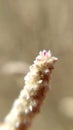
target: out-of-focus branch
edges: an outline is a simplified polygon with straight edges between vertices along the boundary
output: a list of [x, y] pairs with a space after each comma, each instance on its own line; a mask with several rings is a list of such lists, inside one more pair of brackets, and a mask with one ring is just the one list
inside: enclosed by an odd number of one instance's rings
[[49, 88], [48, 84], [49, 82], [52, 70], [54, 68], [54, 64], [57, 60], [57, 58], [52, 56], [50, 51], [46, 52], [45, 50], [39, 53], [39, 54], [36, 58], [36, 60], [35, 60], [33, 65], [31, 66], [30, 67], [29, 71], [25, 77], [24, 78], [25, 84], [23, 90], [21, 90], [19, 97], [16, 99], [11, 110], [7, 116], [6, 116], [3, 124], [1, 125], [0, 130], [25, 130], [30, 126], [32, 118], [37, 114], [40, 110], [41, 105], [45, 97], [45, 95], [47, 91]]

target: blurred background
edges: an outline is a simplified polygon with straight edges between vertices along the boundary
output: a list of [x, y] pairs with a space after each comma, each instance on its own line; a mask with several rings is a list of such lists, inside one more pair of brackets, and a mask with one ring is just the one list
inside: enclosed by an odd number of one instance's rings
[[53, 71], [52, 78], [50, 83], [52, 87], [51, 91], [49, 92], [48, 93], [39, 115], [38, 114], [34, 120], [30, 129], [31, 130], [73, 130], [73, 66], [73, 62], [72, 58], [73, 54], [73, 1], [71, 0], [0, 0], [0, 120], [2, 121], [5, 116], [9, 111], [15, 98], [18, 96], [20, 91], [23, 87], [24, 82], [23, 79], [24, 75], [28, 72], [28, 68], [29, 66], [37, 55], [39, 51], [44, 49], [49, 50], [49, 49], [52, 51], [53, 55], [57, 56], [59, 59], [55, 66], [55, 70]]

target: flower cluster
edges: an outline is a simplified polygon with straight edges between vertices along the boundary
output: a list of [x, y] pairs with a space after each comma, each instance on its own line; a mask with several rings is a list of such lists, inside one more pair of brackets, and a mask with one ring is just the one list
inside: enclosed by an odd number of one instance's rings
[[[40, 52], [38, 56], [36, 58], [33, 65], [30, 66], [29, 71], [25, 77], [24, 78], [24, 83], [25, 81], [24, 87], [21, 91], [19, 96], [18, 99], [16, 99], [10, 112], [6, 117], [5, 120], [6, 127], [8, 123], [8, 125], [7, 129], [4, 129], [7, 130], [24, 130], [24, 129], [26, 130], [30, 124], [31, 123], [31, 119], [35, 116], [35, 114], [39, 112], [41, 105], [45, 97], [46, 92], [49, 87], [48, 83], [49, 83], [51, 73], [53, 68], [54, 68], [54, 64], [57, 60], [57, 58], [52, 56], [50, 51], [48, 51], [48, 52], [44, 50], [45, 51]], [[0, 130], [5, 130], [3, 129], [0, 129]], [[12, 129], [9, 128], [11, 127]]]

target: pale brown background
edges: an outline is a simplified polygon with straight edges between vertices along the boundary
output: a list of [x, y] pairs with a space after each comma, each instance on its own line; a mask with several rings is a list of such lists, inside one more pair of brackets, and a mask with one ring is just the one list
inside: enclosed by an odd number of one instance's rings
[[[0, 0], [0, 117], [1, 121], [2, 121], [4, 117], [9, 111], [11, 107], [13, 101], [18, 95], [20, 90], [23, 86], [23, 73], [14, 75], [9, 73], [5, 73], [5, 72], [1, 70], [4, 68], [6, 63], [8, 63], [12, 61], [12, 65], [14, 61], [19, 62], [22, 64], [24, 62], [28, 64], [32, 64], [33, 60], [40, 50], [46, 49], [49, 50], [50, 48], [54, 55], [56, 55], [59, 59], [58, 63], [55, 65], [55, 69], [52, 75], [52, 79], [50, 83], [52, 87], [52, 89], [47, 95], [47, 97], [41, 110], [41, 113], [36, 117], [30, 130], [73, 130], [73, 0]], [[22, 67], [20, 67], [19, 66], [20, 72]], [[26, 73], [26, 68], [25, 71]]]

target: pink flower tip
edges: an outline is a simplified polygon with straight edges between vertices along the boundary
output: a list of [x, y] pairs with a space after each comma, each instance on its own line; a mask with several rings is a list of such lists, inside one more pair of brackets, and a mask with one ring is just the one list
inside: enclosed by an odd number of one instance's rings
[[51, 56], [51, 51], [49, 50], [48, 52], [45, 50], [41, 51], [39, 52], [41, 53], [39, 53], [42, 58], [50, 58]]
[[50, 50], [49, 51], [43, 50], [44, 51], [40, 51], [38, 57], [37, 55], [35, 62], [34, 60], [35, 65], [38, 61], [44, 61], [53, 60], [54, 62], [58, 60], [56, 57], [53, 57]]

